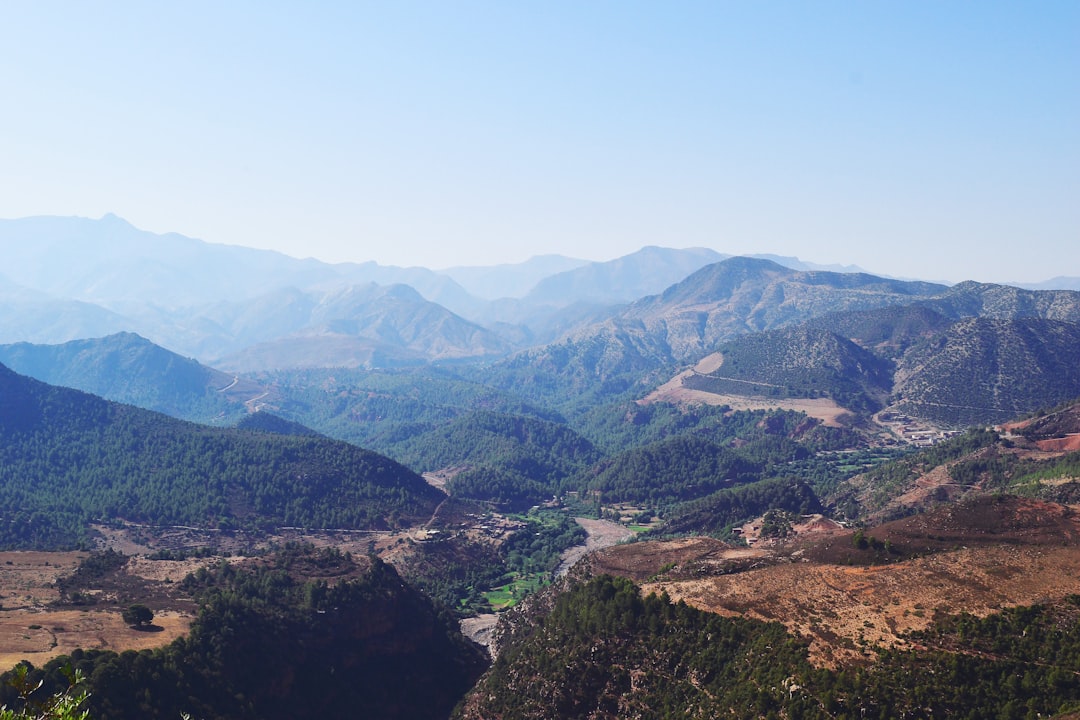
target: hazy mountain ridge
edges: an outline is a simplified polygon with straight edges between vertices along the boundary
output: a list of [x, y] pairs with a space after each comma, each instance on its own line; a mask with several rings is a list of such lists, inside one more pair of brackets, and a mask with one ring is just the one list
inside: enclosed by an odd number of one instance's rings
[[251, 299], [272, 289], [291, 286], [314, 289], [331, 284], [353, 284], [371, 282], [383, 284], [407, 283], [430, 299], [451, 306], [471, 302], [467, 293], [449, 278], [424, 268], [399, 268], [370, 262], [331, 265], [311, 258], [300, 260], [276, 252], [205, 242], [174, 233], [158, 234], [138, 229], [111, 213], [100, 219], [47, 217], [0, 220], [0, 241], [5, 247], [5, 272], [25, 285], [53, 295], [106, 305], [134, 300], [172, 308], [182, 308], [214, 301]]
[[829, 312], [909, 304], [918, 299], [929, 299], [946, 290], [945, 286], [928, 283], [890, 280], [870, 275], [792, 270], [766, 260], [737, 257], [706, 266], [658, 295], [643, 298], [616, 312], [611, 318], [577, 330], [544, 347], [527, 350], [496, 366], [508, 385], [543, 385], [574, 390], [593, 384], [615, 380], [625, 389], [648, 372], [696, 360], [714, 351], [721, 342], [745, 334], [799, 324]]
[[240, 417], [245, 413], [244, 402], [265, 392], [257, 385], [170, 352], [133, 333], [121, 333], [97, 339], [79, 340], [59, 345], [34, 345], [27, 343], [0, 346], [0, 362], [17, 372], [49, 384], [73, 388], [117, 402], [127, 403], [183, 419], [206, 422]]
[[[895, 303], [900, 295], [939, 295], [945, 286], [887, 280], [860, 273], [792, 270], [766, 260], [735, 258], [704, 248], [677, 249], [650, 247], [612, 261], [588, 263], [558, 256], [541, 256], [523, 263], [486, 268], [451, 268], [445, 275], [423, 268], [397, 268], [368, 263], [325, 264], [312, 259], [298, 260], [273, 252], [206, 243], [176, 234], [160, 235], [139, 230], [111, 214], [99, 220], [47, 217], [0, 221], [0, 238], [10, 246], [4, 271], [24, 288], [8, 282], [2, 296], [9, 311], [0, 328], [0, 340], [53, 343], [126, 331], [137, 332], [163, 346], [214, 365], [226, 357], [235, 369], [267, 369], [282, 366], [408, 364], [450, 359], [499, 357], [517, 349], [546, 344], [561, 336], [580, 338], [595, 334], [634, 339], [637, 353], [667, 362], [685, 362], [721, 340], [740, 333], [791, 324], [830, 310]], [[489, 302], [470, 295], [449, 276], [454, 272], [517, 289], [521, 297]], [[821, 267], [792, 257], [766, 256], [803, 269]], [[976, 300], [955, 292], [948, 301], [961, 309]], [[419, 294], [408, 298], [403, 290], [376, 290], [373, 284], [386, 288], [407, 285]], [[987, 306], [1006, 302], [986, 297], [978, 301]], [[614, 332], [596, 329], [605, 322], [618, 327]], [[755, 266], [757, 277], [737, 277]], [[435, 309], [435, 303], [456, 315], [456, 319]], [[769, 266], [773, 284], [760, 274]], [[573, 269], [546, 275], [553, 270], [576, 264]], [[523, 285], [539, 278], [525, 295]]]
[[869, 275], [791, 270], [767, 261], [744, 258], [732, 259], [705, 267], [659, 295], [637, 301], [621, 313], [615, 322], [638, 322], [648, 331], [661, 337], [671, 349], [672, 359], [686, 361], [706, 354], [720, 341], [740, 334], [791, 325], [831, 311], [864, 309], [912, 302], [914, 298], [928, 297], [942, 291], [945, 287], [928, 283], [896, 281]]
[[[390, 270], [373, 265], [334, 266], [257, 251], [211, 245], [179, 236], [160, 236], [139, 231], [115, 216], [98, 221], [52, 218], [9, 221], [0, 234], [24, 223], [40, 234], [43, 246], [68, 248], [80, 232], [133, 253], [130, 262], [142, 262], [155, 244], [163, 248], [161, 266], [219, 258], [189, 292], [222, 283], [216, 265], [229, 265], [238, 292], [253, 285], [248, 275], [263, 275], [260, 293], [242, 300], [221, 299], [175, 312], [161, 305], [136, 302], [114, 292], [112, 305], [130, 314], [126, 317], [93, 305], [41, 305], [43, 294], [37, 291], [28, 312], [9, 313], [8, 320], [38, 342], [52, 331], [74, 334], [83, 317], [91, 316], [100, 336], [130, 327], [159, 344], [233, 372], [267, 371], [279, 368], [420, 366], [432, 362], [492, 361], [523, 347], [527, 349], [469, 377], [546, 402], [558, 394], [584, 404], [590, 397], [623, 393], [655, 380], [654, 373], [699, 359], [735, 337], [812, 322], [893, 361], [913, 345], [940, 333], [948, 321], [967, 317], [1010, 318], [1027, 317], [1076, 322], [1080, 315], [1080, 292], [1040, 291], [968, 282], [951, 287], [930, 283], [892, 280], [863, 273], [795, 270], [767, 260], [739, 256], [708, 264], [659, 292], [622, 306], [608, 305], [616, 289], [628, 298], [649, 283], [660, 283], [722, 255], [706, 249], [675, 250], [651, 247], [607, 263], [589, 263], [542, 280], [527, 298], [479, 305], [489, 327], [469, 321], [424, 297], [411, 286], [345, 282], [360, 266], [387, 276]], [[78, 287], [84, 294], [112, 292], [120, 275], [104, 275], [96, 285], [79, 284], [85, 276], [72, 272], [51, 281], [50, 289]], [[492, 269], [493, 277], [516, 272], [575, 261], [558, 257]], [[41, 277], [47, 266], [24, 259], [11, 265], [23, 280]], [[886, 384], [863, 377], [862, 388], [880, 396]], [[256, 273], [241, 272], [241, 258], [255, 257]], [[273, 288], [274, 281], [288, 277], [310, 283]], [[9, 282], [4, 298], [19, 297], [20, 289]], [[890, 310], [891, 320], [877, 309], [914, 306], [919, 309]], [[46, 238], [48, 228], [64, 228], [59, 238]], [[551, 304], [544, 306], [545, 288], [553, 288]], [[914, 375], [913, 367], [904, 367], [900, 379]], [[140, 296], [137, 284], [128, 296]]]
[[54, 298], [47, 293], [27, 287], [0, 275], [0, 307], [3, 311], [0, 327], [0, 342], [22, 342], [49, 343], [62, 342], [89, 337], [98, 337], [131, 329], [131, 322], [128, 318], [92, 303]]
[[[423, 268], [382, 267], [374, 263], [329, 265], [312, 259], [298, 260], [274, 252], [207, 243], [175, 234], [159, 235], [139, 230], [111, 214], [99, 220], [47, 217], [0, 221], [0, 241], [5, 245], [5, 273], [20, 280], [20, 285], [5, 283], [2, 296], [6, 312], [0, 327], [0, 340], [52, 343], [129, 331], [136, 332], [178, 352], [213, 361], [255, 343], [276, 340], [305, 328], [319, 304], [350, 292], [341, 288], [409, 284], [417, 308], [436, 299], [446, 307], [472, 309], [483, 304], [447, 277]], [[455, 340], [439, 341], [431, 337], [427, 349], [404, 348], [424, 361], [429, 348], [436, 358], [473, 353], [454, 346]], [[496, 341], [491, 333], [474, 333], [476, 337], [464, 339], [487, 353]], [[450, 325], [440, 317], [440, 325], [429, 332], [433, 336]], [[406, 345], [422, 333], [415, 330]], [[389, 351], [395, 344], [384, 340]]]
[[[851, 339], [884, 359], [897, 360], [914, 345], [940, 335], [952, 320], [970, 316], [1072, 318], [1080, 316], [1080, 292], [1038, 291], [968, 282], [949, 288], [928, 283], [891, 280], [863, 274], [792, 270], [765, 260], [739, 257], [708, 265], [659, 294], [636, 301], [603, 320], [577, 327], [555, 343], [530, 349], [485, 370], [467, 372], [475, 380], [547, 402], [555, 395], [576, 396], [575, 402], [588, 402], [588, 397], [626, 393], [664, 368], [698, 359], [729, 339], [806, 323]], [[265, 371], [281, 368], [418, 366], [434, 361], [493, 360], [505, 355], [515, 346], [498, 333], [469, 322], [424, 299], [408, 285], [382, 286], [371, 283], [318, 291], [283, 288], [240, 303], [219, 303], [202, 311], [186, 329], [190, 338], [200, 337], [202, 356], [213, 355], [214, 365], [236, 372]], [[734, 380], [787, 386], [782, 395], [801, 390], [812, 397], [862, 394], [855, 406], [866, 408], [879, 404], [891, 386], [871, 362], [821, 358], [809, 363], [802, 357], [803, 372], [826, 373], [815, 388], [791, 377], [792, 356], [817, 345], [807, 334], [796, 341], [779, 335], [755, 340], [758, 355], [766, 346], [787, 344], [788, 360], [753, 375], [745, 366]], [[927, 386], [928, 372], [916, 371], [920, 363], [913, 361], [900, 368], [898, 396], [931, 407], [927, 398], [938, 392], [970, 394], [976, 375], [949, 375], [938, 363], [932, 375], [941, 381]], [[1067, 397], [1073, 384], [1067, 371], [1060, 383], [1045, 381], [1052, 392], [1036, 393], [1029, 402], [985, 401], [946, 404], [1001, 408], [998, 419]], [[1045, 360], [1069, 352], [1069, 345], [1031, 352]], [[846, 377], [836, 369], [845, 362], [862, 378]], [[1069, 334], [1043, 334], [1043, 341], [1061, 343]], [[109, 395], [107, 385], [83, 387]], [[955, 416], [954, 423], [979, 416]], [[708, 378], [694, 378], [694, 382], [716, 383]], [[948, 389], [940, 383], [961, 385]]]
[[553, 275], [542, 280], [524, 297], [529, 304], [563, 306], [574, 300], [613, 305], [624, 303], [658, 292], [681, 280], [702, 267], [731, 257], [706, 248], [693, 248], [678, 250], [649, 246], [628, 255], [605, 262], [591, 263], [582, 267]]
[[[504, 354], [512, 349], [544, 342], [579, 324], [604, 316], [608, 300], [595, 302], [588, 282], [569, 294], [561, 292], [554, 306], [529, 300], [490, 302], [470, 295], [448, 275], [421, 268], [382, 267], [375, 262], [332, 264], [291, 258], [278, 253], [207, 243], [173, 233], [161, 235], [140, 230], [114, 215], [99, 219], [43, 217], [0, 221], [0, 241], [6, 246], [5, 273], [20, 282], [5, 281], [0, 296], [7, 312], [0, 326], [0, 341], [52, 343], [133, 331], [169, 348], [211, 363], [251, 348], [247, 367], [270, 368], [292, 363], [306, 366], [324, 350], [307, 353], [284, 340], [291, 336], [334, 335], [324, 341], [326, 362], [343, 365], [408, 362]], [[660, 289], [684, 274], [669, 269], [702, 252], [652, 248], [641, 257], [585, 265], [580, 269], [607, 267], [607, 289], [622, 288], [620, 302], [637, 297], [638, 291], [627, 283], [631, 275]], [[412, 327], [399, 315], [376, 328], [369, 312], [364, 330], [343, 330], [346, 309], [340, 297], [375, 284], [389, 287], [406, 285], [415, 290]], [[585, 262], [556, 256], [539, 258], [516, 265], [456, 270], [523, 290], [557, 270]], [[464, 329], [466, 320], [451, 321], [420, 302], [420, 298], [497, 330]], [[316, 328], [322, 320], [337, 327]], [[655, 267], [669, 268], [661, 278]], [[705, 260], [692, 260], [694, 268]]]
[[[283, 305], [288, 310], [289, 324], [279, 324], [282, 313], [248, 312], [237, 317], [245, 323], [246, 337], [252, 344], [223, 358], [218, 362], [224, 367], [242, 371], [276, 369], [286, 367], [354, 367], [369, 364], [388, 365], [504, 355], [511, 346], [497, 334], [459, 317], [440, 305], [425, 300], [411, 287], [403, 285], [384, 286], [369, 284], [343, 288], [318, 296], [291, 292]], [[271, 328], [261, 329], [256, 324], [263, 321], [272, 323]]]
[[550, 276], [575, 269], [590, 264], [589, 261], [553, 254], [535, 256], [521, 263], [505, 264], [490, 266], [460, 266], [448, 268], [441, 271], [478, 298], [493, 300], [508, 298], [521, 298], [528, 294], [538, 282]]

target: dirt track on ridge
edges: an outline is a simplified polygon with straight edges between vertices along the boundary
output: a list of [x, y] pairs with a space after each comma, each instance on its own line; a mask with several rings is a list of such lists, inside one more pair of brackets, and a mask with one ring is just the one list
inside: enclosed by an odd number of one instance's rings
[[805, 413], [809, 416], [819, 419], [827, 426], [840, 427], [839, 418], [850, 413], [830, 399], [825, 398], [809, 399], [794, 398], [774, 399], [760, 397], [717, 394], [685, 387], [682, 381], [687, 377], [697, 374], [710, 374], [722, 367], [723, 359], [718, 352], [701, 360], [694, 368], [683, 371], [639, 401], [642, 405], [657, 402], [680, 404], [728, 405], [734, 410], [751, 410], [770, 409], [791, 410]]

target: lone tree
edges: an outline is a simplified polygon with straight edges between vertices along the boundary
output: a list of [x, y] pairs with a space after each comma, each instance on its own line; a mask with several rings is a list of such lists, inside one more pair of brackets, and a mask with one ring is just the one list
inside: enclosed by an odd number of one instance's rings
[[132, 626], [140, 627], [144, 627], [150, 624], [154, 618], [154, 614], [152, 610], [146, 606], [141, 604], [133, 604], [122, 611], [122, 618], [125, 623]]

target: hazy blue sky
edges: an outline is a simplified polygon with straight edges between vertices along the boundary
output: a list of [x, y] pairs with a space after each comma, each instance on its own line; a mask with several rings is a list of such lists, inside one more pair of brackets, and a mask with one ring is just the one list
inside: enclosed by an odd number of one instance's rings
[[795, 255], [821, 263], [854, 263], [876, 272], [921, 278], [1036, 281], [1058, 275], [1080, 275], [1080, 2], [421, 2], [279, 3], [275, 2], [93, 3], [7, 0], [0, 9], [0, 217], [118, 214], [145, 230], [177, 232], [215, 242], [277, 249], [296, 256], [435, 267], [519, 261], [539, 252], [606, 260], [648, 244]]

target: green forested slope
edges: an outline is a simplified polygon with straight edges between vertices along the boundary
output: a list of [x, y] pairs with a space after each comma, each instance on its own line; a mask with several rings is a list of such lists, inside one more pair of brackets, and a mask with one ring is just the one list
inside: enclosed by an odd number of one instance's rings
[[758, 479], [764, 465], [749, 460], [737, 451], [727, 448], [708, 438], [687, 434], [631, 450], [598, 464], [576, 479], [582, 490], [600, 492], [604, 502], [620, 502], [643, 503], [653, 507], [664, 506], [706, 495], [723, 487]]
[[242, 401], [261, 392], [255, 385], [171, 352], [135, 334], [126, 332], [95, 339], [78, 340], [56, 345], [39, 345], [24, 343], [0, 346], [0, 362], [19, 373], [50, 384], [78, 389], [115, 401], [134, 405], [196, 422], [224, 422], [241, 417], [246, 413]]
[[760, 516], [769, 510], [782, 510], [797, 514], [805, 514], [821, 512], [823, 508], [819, 499], [811, 487], [801, 480], [790, 478], [769, 478], [752, 483], [719, 490], [702, 498], [685, 503], [673, 509], [666, 517], [659, 531], [663, 534], [698, 533], [724, 533], [734, 526]]
[[495, 501], [512, 506], [529, 505], [557, 494], [566, 478], [599, 459], [600, 453], [586, 440], [564, 425], [540, 419], [482, 411], [464, 414], [428, 431], [402, 440], [391, 447], [393, 455], [411, 467], [424, 471], [455, 467], [467, 468], [447, 485], [452, 495], [466, 498]]
[[481, 411], [476, 411], [461, 416], [435, 429], [396, 444], [394, 454], [407, 464], [427, 470], [460, 464], [488, 464], [512, 467], [538, 479], [556, 480], [586, 463], [595, 461], [599, 455], [589, 442], [562, 424], [524, 416]]
[[287, 419], [301, 423], [324, 434], [390, 455], [396, 444], [471, 412], [479, 410], [537, 418], [557, 422], [563, 420], [558, 414], [529, 404], [512, 394], [486, 386], [481, 382], [464, 379], [447, 368], [426, 367], [399, 370], [322, 369], [279, 371], [259, 376], [260, 380], [274, 387], [274, 412]]
[[259, 411], [244, 416], [235, 426], [237, 429], [255, 432], [260, 432], [281, 435], [310, 436], [320, 436], [317, 432], [299, 423], [287, 420], [268, 411]]
[[290, 437], [198, 426], [128, 406], [115, 404], [78, 391], [50, 386], [18, 375], [0, 365], [0, 545], [8, 547], [70, 546], [83, 540], [88, 521], [124, 520], [152, 524], [180, 524], [216, 527], [296, 525], [314, 527], [378, 528], [427, 517], [442, 496], [414, 473], [386, 458], [344, 443], [313, 437]]
[[641, 718], [832, 718], [836, 719], [916, 717], [951, 718], [1008, 718], [1047, 717], [1080, 704], [1080, 598], [1051, 607], [1018, 608], [980, 620], [970, 616], [946, 618], [915, 639], [923, 650], [880, 652], [877, 662], [832, 670], [815, 668], [808, 662], [805, 642], [790, 636], [780, 624], [717, 616], [655, 596], [643, 597], [629, 580], [601, 576], [554, 599], [552, 610], [521, 618], [496, 662], [459, 709], [457, 717], [472, 720], [491, 717], [588, 719]]

